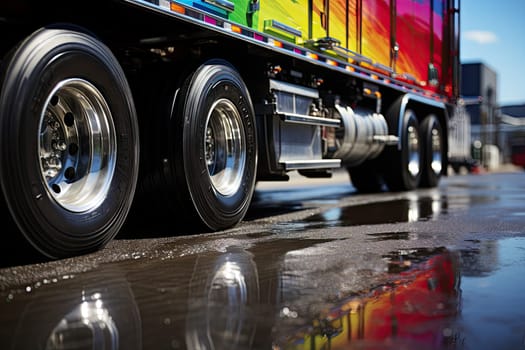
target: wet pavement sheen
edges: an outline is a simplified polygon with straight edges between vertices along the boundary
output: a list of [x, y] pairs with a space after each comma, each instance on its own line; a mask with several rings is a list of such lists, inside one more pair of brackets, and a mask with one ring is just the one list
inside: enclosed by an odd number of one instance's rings
[[[453, 177], [445, 180], [439, 189], [406, 194], [356, 195], [348, 185], [343, 192], [338, 186], [305, 192], [303, 187], [288, 191], [266, 190], [258, 192], [246, 223], [235, 229], [218, 234], [151, 241], [147, 239], [118, 239], [105, 251], [89, 256], [93, 264], [83, 265], [78, 259], [21, 266], [10, 266], [0, 269], [0, 349], [525, 349], [525, 174]], [[273, 210], [268, 198], [278, 201], [278, 210]]]

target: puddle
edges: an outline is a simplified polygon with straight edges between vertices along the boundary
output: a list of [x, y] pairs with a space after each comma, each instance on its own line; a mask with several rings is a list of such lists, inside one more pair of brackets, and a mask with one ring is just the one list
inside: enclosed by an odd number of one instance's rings
[[496, 241], [478, 241], [473, 248], [459, 251], [444, 249], [412, 249], [395, 251], [385, 256], [391, 281], [367, 292], [341, 300], [319, 313], [318, 317], [292, 334], [288, 330], [283, 334], [279, 334], [279, 349], [346, 349], [350, 348], [369, 349], [515, 349], [525, 348], [525, 295], [523, 291], [525, 287], [525, 238], [510, 238]]
[[368, 234], [371, 238], [366, 239], [369, 241], [376, 242], [392, 240], [413, 240], [418, 238], [418, 235], [414, 233], [406, 231], [403, 231], [399, 232], [394, 232], [376, 233]]
[[[263, 235], [267, 240], [250, 245], [247, 250], [231, 244], [220, 250], [204, 250], [198, 253], [159, 259], [145, 257], [101, 265], [94, 271], [72, 274], [56, 283], [50, 278], [40, 283], [0, 290], [0, 348], [34, 348], [177, 349], [194, 348], [239, 349], [345, 349], [350, 346], [365, 349], [431, 348], [436, 349], [522, 348], [525, 334], [525, 238], [469, 242], [469, 249], [426, 248], [398, 249], [385, 254], [354, 250], [349, 254], [353, 242], [349, 240], [309, 239], [276, 239]], [[407, 231], [394, 234], [376, 234], [371, 239], [407, 240]]]
[[[373, 288], [347, 297], [332, 304], [320, 311], [317, 317], [290, 335], [288, 327], [284, 324], [275, 327], [277, 348], [282, 349], [346, 349], [351, 346], [366, 349], [431, 348], [453, 342], [456, 337], [450, 325], [459, 311], [460, 292], [459, 287], [460, 281], [457, 254], [444, 249], [421, 249], [415, 250], [394, 252], [384, 257], [388, 265], [386, 282]], [[286, 323], [287, 319], [281, 318], [281, 323]], [[282, 335], [282, 329], [288, 330]]]
[[294, 188], [290, 190], [274, 190], [270, 191], [260, 190], [256, 190], [249, 209], [243, 221], [250, 221], [266, 217], [270, 217], [276, 215], [285, 214], [308, 209], [315, 205], [324, 204], [335, 204], [340, 200], [343, 195], [351, 193], [349, 185], [341, 185], [337, 186], [320, 186], [314, 187]]
[[348, 226], [371, 225], [431, 220], [441, 214], [446, 214], [447, 210], [447, 204], [446, 200], [440, 197], [424, 197], [420, 198], [410, 199], [407, 198], [382, 202], [378, 202], [334, 208], [319, 214], [308, 217], [303, 221], [319, 226], [324, 225], [324, 227], [335, 226]]
[[466, 349], [525, 349], [525, 343], [525, 244], [525, 238], [509, 238], [495, 241], [481, 241], [475, 249], [461, 252], [462, 268], [461, 288], [462, 292], [462, 312], [456, 323], [455, 327], [461, 331], [464, 344]]

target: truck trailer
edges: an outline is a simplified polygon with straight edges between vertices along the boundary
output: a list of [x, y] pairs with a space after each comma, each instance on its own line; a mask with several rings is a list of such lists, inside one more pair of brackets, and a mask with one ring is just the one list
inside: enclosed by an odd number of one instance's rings
[[258, 181], [287, 181], [292, 170], [306, 177], [330, 177], [335, 169], [348, 170], [350, 183], [360, 192], [406, 191], [437, 186], [447, 168], [449, 115], [453, 114], [459, 94], [459, 0], [92, 0], [87, 2], [10, 0], [0, 2], [0, 175], [2, 211], [9, 214], [21, 238], [49, 259], [59, 259], [100, 250], [119, 233], [132, 207], [142, 207], [162, 214], [160, 218], [178, 217], [177, 222], [196, 231], [218, 231], [237, 226], [245, 217]]

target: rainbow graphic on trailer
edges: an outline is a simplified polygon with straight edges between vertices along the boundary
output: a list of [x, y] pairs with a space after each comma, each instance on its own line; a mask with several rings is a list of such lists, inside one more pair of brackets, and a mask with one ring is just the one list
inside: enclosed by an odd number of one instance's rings
[[194, 0], [183, 0], [181, 3], [210, 12], [233, 22], [296, 44], [308, 46], [322, 39], [330, 38], [344, 52], [349, 54], [341, 58], [352, 61], [352, 57], [360, 57], [359, 63], [371, 69], [380, 67], [380, 72], [411, 83], [426, 90], [452, 96], [452, 77], [450, 40], [445, 39], [455, 33], [447, 33], [447, 14], [452, 5], [450, 0], [253, 0]]

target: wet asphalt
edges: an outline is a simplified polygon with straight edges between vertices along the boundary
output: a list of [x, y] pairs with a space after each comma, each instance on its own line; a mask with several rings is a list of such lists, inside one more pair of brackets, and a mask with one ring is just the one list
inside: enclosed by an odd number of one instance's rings
[[250, 210], [244, 221], [235, 228], [221, 232], [190, 235], [171, 217], [147, 223], [136, 215], [107, 247], [97, 253], [55, 261], [2, 257], [0, 269], [0, 349], [525, 349], [525, 171], [446, 176], [438, 188], [399, 193], [357, 194], [346, 174], [336, 173], [330, 181], [321, 179], [309, 180], [293, 177], [290, 183], [258, 183]]

